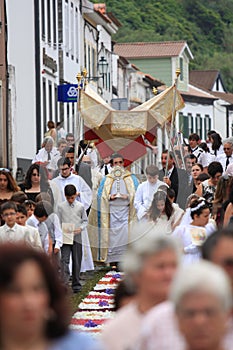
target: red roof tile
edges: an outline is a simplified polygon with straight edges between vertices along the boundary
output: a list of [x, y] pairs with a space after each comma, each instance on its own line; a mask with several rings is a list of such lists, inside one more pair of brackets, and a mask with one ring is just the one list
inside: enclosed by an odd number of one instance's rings
[[[212, 100], [218, 99], [212, 93], [202, 90], [201, 89], [196, 87], [189, 84], [188, 85], [188, 91], [179, 90], [179, 86], [178, 89], [181, 95], [185, 97], [186, 96], [197, 97], [204, 98]], [[162, 85], [164, 86], [159, 86], [158, 90], [164, 91], [167, 87], [166, 85]]]
[[[149, 58], [170, 57], [179, 56], [184, 49], [188, 44], [184, 41], [172, 41], [170, 42], [146, 42], [124, 43], [119, 43], [115, 44], [114, 48], [114, 52], [119, 55], [125, 57], [129, 59], [138, 58]], [[192, 57], [191, 51], [190, 56]]]
[[144, 78], [150, 81], [151, 82], [152, 82], [157, 86], [164, 86], [164, 83], [160, 80], [156, 78], [149, 74], [147, 74], [139, 70], [137, 70], [136, 74], [144, 76]]
[[217, 70], [194, 70], [195, 71], [190, 71], [189, 78], [190, 83], [206, 89], [208, 90], [212, 90], [213, 87], [219, 74], [219, 71]]
[[210, 99], [214, 100], [217, 99], [213, 94], [212, 92], [210, 93], [194, 86], [190, 84], [188, 86], [188, 91], [180, 91], [181, 94], [185, 96], [201, 97], [202, 98]]
[[229, 103], [232, 104], [233, 104], [233, 93], [216, 92], [211, 92], [211, 94], [212, 94], [220, 99], [224, 100]]

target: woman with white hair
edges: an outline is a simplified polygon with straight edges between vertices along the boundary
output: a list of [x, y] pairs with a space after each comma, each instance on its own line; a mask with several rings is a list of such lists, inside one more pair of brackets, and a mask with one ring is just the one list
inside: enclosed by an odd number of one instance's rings
[[228, 320], [232, 305], [232, 295], [231, 286], [225, 272], [219, 266], [203, 260], [184, 267], [178, 271], [172, 283], [170, 293], [170, 300], [152, 308], [144, 320], [137, 349], [144, 350], [152, 350], [156, 349], [163, 350], [233, 350], [232, 331], [232, 327], [230, 319]]
[[207, 261], [203, 261], [186, 267], [180, 270], [175, 277], [171, 287], [170, 298], [174, 305], [179, 328], [185, 339], [187, 344], [186, 350], [228, 350], [222, 346], [223, 338], [225, 333], [230, 312], [232, 305], [232, 294], [230, 282], [225, 272], [219, 267]]
[[107, 349], [116, 350], [134, 349], [138, 341], [139, 333], [145, 316], [151, 308], [167, 299], [169, 288], [179, 261], [179, 251], [176, 242], [171, 238], [157, 232], [156, 228], [146, 223], [142, 224], [137, 224], [133, 230], [134, 234], [132, 238], [132, 243], [125, 255], [123, 262], [123, 269], [125, 273], [125, 281], [129, 287], [136, 287], [136, 296], [135, 300], [119, 310], [116, 314], [115, 318], [107, 324], [102, 333], [102, 340]]
[[50, 169], [50, 167], [51, 159], [58, 156], [59, 154], [59, 153], [56, 147], [54, 147], [54, 139], [50, 136], [48, 136], [44, 138], [42, 145], [42, 147], [34, 157], [31, 164], [40, 162], [39, 163], [48, 169]]

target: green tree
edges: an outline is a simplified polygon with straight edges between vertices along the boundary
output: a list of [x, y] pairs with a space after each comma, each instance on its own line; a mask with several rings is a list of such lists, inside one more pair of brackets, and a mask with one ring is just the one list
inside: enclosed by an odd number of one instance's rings
[[[232, 67], [233, 49], [233, 0], [152, 0], [148, 1], [136, 0], [106, 0], [107, 10], [113, 13], [123, 25], [114, 37], [114, 41], [123, 42], [148, 41], [183, 40], [187, 41], [194, 55], [194, 61], [190, 63], [191, 68], [200, 69], [221, 69], [226, 85], [229, 90], [233, 91], [233, 71]], [[99, 2], [99, 0], [95, 0], [92, 2]]]

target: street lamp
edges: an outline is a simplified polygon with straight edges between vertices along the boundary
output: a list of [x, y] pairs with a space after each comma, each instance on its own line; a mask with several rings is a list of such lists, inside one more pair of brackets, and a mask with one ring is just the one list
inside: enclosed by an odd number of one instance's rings
[[102, 77], [107, 73], [108, 69], [108, 64], [106, 58], [103, 56], [101, 56], [99, 61], [98, 64], [98, 69], [99, 73], [103, 76]]
[[108, 71], [108, 63], [105, 57], [103, 56], [101, 56], [99, 60], [97, 65], [97, 69], [100, 75], [98, 76], [88, 76], [88, 73], [85, 67], [80, 74], [79, 72], [77, 76], [78, 84], [79, 88], [83, 87], [85, 90], [85, 87], [88, 81], [97, 81], [102, 78], [104, 83], [104, 78]]

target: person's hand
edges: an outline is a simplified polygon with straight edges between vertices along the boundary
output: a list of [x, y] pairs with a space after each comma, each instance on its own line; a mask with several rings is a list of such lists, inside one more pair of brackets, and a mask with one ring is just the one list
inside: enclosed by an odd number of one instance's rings
[[114, 194], [110, 195], [110, 200], [115, 200], [117, 198], [117, 194]]
[[78, 192], [76, 193], [77, 197], [80, 197], [80, 192]]
[[83, 229], [79, 228], [73, 231], [74, 235], [81, 234], [82, 230]]
[[40, 165], [45, 167], [51, 162], [47, 161], [43, 161], [45, 162], [40, 162]]
[[53, 249], [52, 245], [49, 245], [48, 251], [48, 255], [51, 256], [53, 253]]
[[171, 182], [168, 176], [164, 176], [166, 177], [163, 177], [163, 182], [164, 182], [170, 187], [171, 186]]
[[156, 155], [158, 154], [158, 147], [150, 144], [147, 144], [145, 145], [151, 149], [153, 154]]
[[121, 194], [121, 197], [120, 198], [127, 200], [129, 197], [129, 195], [127, 194]]
[[55, 255], [59, 253], [60, 249], [58, 248], [54, 248], [53, 252]]

